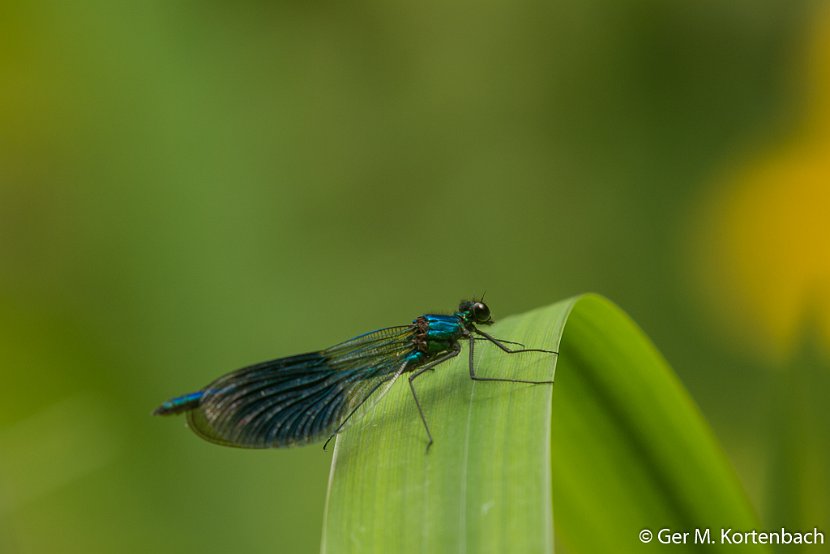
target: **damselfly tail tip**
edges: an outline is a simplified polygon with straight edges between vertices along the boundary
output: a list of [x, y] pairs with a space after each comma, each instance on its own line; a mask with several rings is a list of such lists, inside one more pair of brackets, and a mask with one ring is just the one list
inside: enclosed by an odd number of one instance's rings
[[155, 409], [151, 414], [155, 416], [163, 416], [174, 415], [189, 411], [198, 407], [200, 399], [203, 395], [203, 391], [199, 391], [170, 399]]

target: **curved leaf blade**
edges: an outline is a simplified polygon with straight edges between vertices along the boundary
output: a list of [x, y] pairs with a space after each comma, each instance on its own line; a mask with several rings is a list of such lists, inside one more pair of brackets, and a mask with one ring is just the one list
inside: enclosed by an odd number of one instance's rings
[[[749, 531], [760, 527], [735, 475], [701, 414], [661, 355], [633, 321], [612, 303], [593, 294], [581, 297], [569, 317], [562, 342], [553, 407], [552, 440], [553, 445], [552, 469], [557, 541], [569, 552], [641, 552], [644, 547], [637, 534], [645, 528], [655, 533], [652, 542], [660, 546], [656, 535], [661, 528], [687, 534], [685, 544], [671, 544], [671, 552], [700, 551], [703, 547], [707, 552], [766, 551], [764, 546], [720, 544], [720, 528]], [[711, 544], [695, 544], [695, 529], [710, 529]]]
[[668, 525], [679, 530], [710, 523], [740, 526], [753, 524], [754, 517], [729, 467], [696, 408], [650, 342], [620, 310], [599, 296], [585, 295], [499, 322], [491, 329], [495, 336], [540, 348], [560, 349], [560, 357], [529, 353], [508, 356], [491, 345], [476, 344], [476, 369], [483, 375], [548, 380], [558, 366], [553, 405], [550, 386], [471, 382], [465, 354], [438, 367], [435, 371], [414, 381], [436, 443], [425, 453], [427, 439], [406, 382], [402, 380], [365, 418], [338, 438], [333, 460], [322, 545], [322, 552], [552, 552], [554, 505], [557, 534], [569, 552], [638, 551], [637, 534], [643, 527]]

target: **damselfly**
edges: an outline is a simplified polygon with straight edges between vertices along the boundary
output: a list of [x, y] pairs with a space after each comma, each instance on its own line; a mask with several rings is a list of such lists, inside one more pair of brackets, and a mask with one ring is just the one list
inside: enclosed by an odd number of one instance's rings
[[[198, 435], [208, 441], [229, 446], [252, 448], [270, 448], [306, 444], [328, 437], [326, 444], [341, 431], [356, 411], [370, 399], [379, 400], [402, 374], [409, 373], [408, 382], [428, 438], [428, 447], [434, 442], [414, 385], [415, 379], [461, 352], [461, 340], [467, 340], [469, 347], [469, 375], [475, 381], [548, 384], [553, 382], [506, 378], [481, 377], [475, 373], [474, 354], [476, 341], [489, 341], [506, 353], [537, 352], [557, 354], [549, 350], [525, 347], [520, 343], [497, 339], [476, 326], [493, 324], [489, 307], [480, 300], [462, 301], [457, 311], [451, 315], [425, 314], [415, 319], [411, 324], [380, 329], [356, 337], [321, 351], [267, 361], [240, 369], [219, 378], [201, 390], [173, 398], [165, 402], [154, 411], [155, 415], [187, 414], [189, 427]], [[522, 347], [512, 350], [507, 344]]]

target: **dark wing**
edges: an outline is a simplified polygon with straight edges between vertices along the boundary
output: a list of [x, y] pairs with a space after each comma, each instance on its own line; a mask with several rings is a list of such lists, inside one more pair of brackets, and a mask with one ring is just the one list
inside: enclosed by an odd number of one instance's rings
[[415, 330], [413, 326], [401, 326], [383, 329], [362, 335], [323, 351], [273, 360], [246, 367], [221, 377], [203, 389], [197, 405], [188, 412], [188, 422], [193, 431], [208, 441], [230, 446], [253, 448], [267, 448], [306, 444], [331, 436], [357, 406], [395, 377], [406, 362], [406, 356], [414, 350], [412, 340]]

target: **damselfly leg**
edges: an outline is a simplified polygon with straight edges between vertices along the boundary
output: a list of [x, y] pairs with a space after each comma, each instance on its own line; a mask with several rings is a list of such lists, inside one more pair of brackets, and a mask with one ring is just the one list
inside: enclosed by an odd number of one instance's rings
[[[474, 367], [474, 351], [475, 339], [471, 336], [469, 339], [469, 367], [471, 380], [480, 381], [507, 382], [535, 384], [552, 384], [555, 382], [551, 380], [540, 381], [504, 378], [499, 378], [481, 377], [476, 375]], [[502, 341], [476, 328], [475, 332], [497, 346], [503, 351], [509, 354], [514, 354], [528, 352], [538, 352], [558, 355], [559, 352], [542, 349], [511, 349], [503, 344], [508, 341]]]

